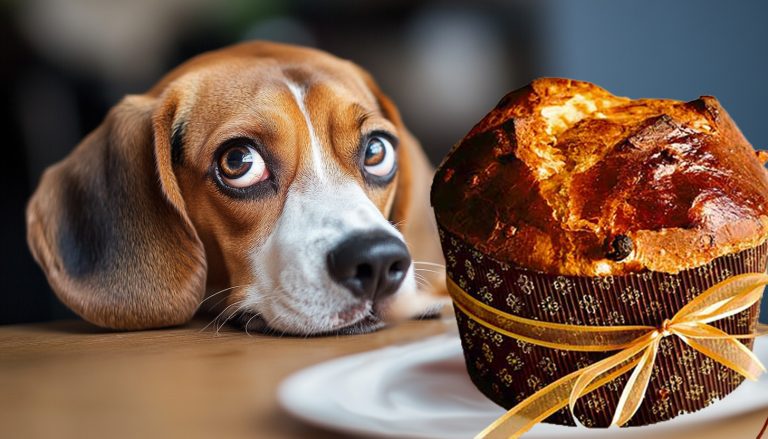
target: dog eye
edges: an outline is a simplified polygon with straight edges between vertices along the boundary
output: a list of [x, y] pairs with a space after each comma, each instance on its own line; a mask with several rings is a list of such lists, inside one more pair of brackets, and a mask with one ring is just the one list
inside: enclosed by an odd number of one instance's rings
[[395, 165], [395, 153], [394, 148], [389, 140], [382, 136], [373, 136], [369, 139], [364, 154], [363, 163], [366, 172], [378, 177], [385, 177], [391, 173]]
[[221, 155], [218, 161], [218, 165], [222, 179], [226, 184], [236, 188], [244, 188], [265, 180], [270, 176], [265, 162], [261, 156], [253, 147], [246, 145], [235, 145], [225, 150]]

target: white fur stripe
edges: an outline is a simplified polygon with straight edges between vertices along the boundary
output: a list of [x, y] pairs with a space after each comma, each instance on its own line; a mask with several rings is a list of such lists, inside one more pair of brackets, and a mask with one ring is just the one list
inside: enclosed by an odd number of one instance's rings
[[322, 151], [321, 146], [316, 134], [304, 101], [305, 97], [304, 89], [295, 83], [288, 81], [286, 83], [305, 119], [310, 138], [310, 145], [312, 156], [312, 164], [317, 177], [322, 181], [326, 180], [322, 157]]

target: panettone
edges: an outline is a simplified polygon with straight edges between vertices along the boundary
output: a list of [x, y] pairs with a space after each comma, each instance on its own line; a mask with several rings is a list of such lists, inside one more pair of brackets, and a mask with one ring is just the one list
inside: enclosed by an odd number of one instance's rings
[[631, 99], [615, 96], [591, 83], [564, 79], [540, 79], [506, 96], [450, 153], [437, 172], [431, 198], [439, 225], [479, 249], [507, 262], [549, 273], [580, 275], [616, 275], [650, 270], [671, 273], [706, 264], [717, 257], [757, 246], [768, 237], [768, 176], [758, 156], [717, 100], [706, 96], [690, 102], [656, 99]]
[[[573, 339], [599, 339], [594, 330], [639, 325], [661, 335], [642, 401], [625, 425], [648, 425], [701, 409], [733, 391], [745, 378], [721, 361], [714, 360], [665, 329], [685, 307], [738, 276], [761, 276], [768, 262], [768, 175], [762, 165], [766, 153], [756, 153], [715, 98], [705, 97], [689, 102], [655, 99], [632, 100], [614, 96], [594, 84], [563, 79], [541, 79], [508, 95], [452, 149], [435, 174], [431, 193], [468, 373], [480, 391], [506, 409], [521, 406], [556, 382], [617, 354], [615, 349], [580, 351], [558, 342], [529, 338], [553, 327], [567, 327]], [[611, 424], [630, 371], [578, 399], [572, 412], [565, 407], [549, 413], [545, 422], [574, 425], [573, 415], [586, 426], [603, 427]], [[752, 334], [756, 330], [760, 295], [755, 301], [708, 323], [722, 334]], [[528, 326], [528, 338], [513, 330]], [[742, 347], [751, 348], [753, 338], [744, 338]], [[511, 330], [494, 324], [510, 324]]]

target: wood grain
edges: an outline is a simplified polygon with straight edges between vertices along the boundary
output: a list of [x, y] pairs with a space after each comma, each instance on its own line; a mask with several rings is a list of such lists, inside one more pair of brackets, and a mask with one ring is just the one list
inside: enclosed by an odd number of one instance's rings
[[196, 322], [185, 327], [161, 330], [117, 333], [104, 331], [77, 320], [36, 325], [7, 326], [0, 328], [0, 438], [202, 438], [207, 437], [290, 438], [339, 438], [339, 434], [317, 430], [292, 419], [277, 406], [275, 392], [281, 380], [296, 370], [328, 359], [397, 343], [403, 343], [446, 331], [446, 323], [436, 320], [407, 323], [372, 334], [357, 336], [306, 338], [273, 337], [247, 334], [230, 328], [201, 330], [204, 322]]
[[[0, 327], [0, 438], [267, 438], [282, 439], [309, 438], [326, 439], [347, 437], [337, 433], [319, 430], [293, 419], [278, 408], [275, 393], [281, 380], [301, 368], [336, 357], [418, 339], [444, 332], [453, 322], [434, 320], [406, 323], [368, 335], [312, 338], [281, 338], [247, 334], [230, 328], [201, 330], [205, 322], [195, 322], [182, 328], [122, 333], [108, 332], [78, 321]], [[691, 429], [690, 436], [702, 439], [729, 437], [750, 439], [756, 437], [768, 413], [759, 410], [716, 424]]]

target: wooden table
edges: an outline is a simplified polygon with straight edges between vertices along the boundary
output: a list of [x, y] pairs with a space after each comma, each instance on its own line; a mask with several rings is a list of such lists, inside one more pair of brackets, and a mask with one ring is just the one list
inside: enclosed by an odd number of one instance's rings
[[[345, 438], [338, 433], [319, 430], [297, 421], [281, 411], [276, 402], [276, 389], [282, 379], [301, 368], [335, 357], [418, 339], [443, 332], [453, 323], [434, 320], [406, 323], [368, 335], [303, 339], [249, 335], [229, 328], [201, 330], [205, 322], [195, 322], [183, 328], [113, 334], [78, 321], [0, 327], [0, 438], [6, 438], [275, 438]], [[756, 437], [768, 413], [768, 409], [742, 415], [718, 424], [693, 428], [685, 437], [708, 438], [752, 439]]]

